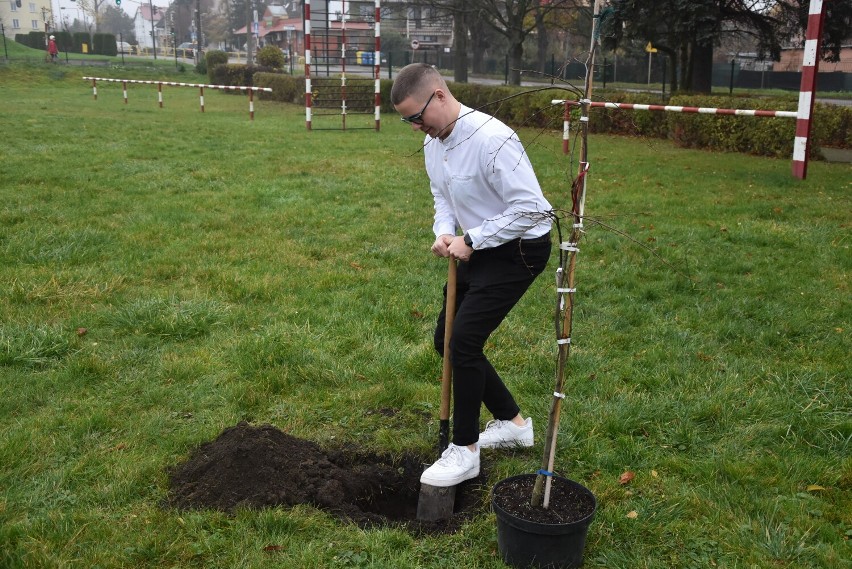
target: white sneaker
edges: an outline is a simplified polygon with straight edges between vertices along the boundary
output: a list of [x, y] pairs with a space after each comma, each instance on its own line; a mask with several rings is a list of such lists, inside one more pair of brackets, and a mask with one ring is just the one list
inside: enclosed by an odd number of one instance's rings
[[492, 420], [487, 423], [485, 429], [479, 436], [478, 444], [480, 448], [496, 448], [529, 447], [533, 446], [534, 442], [534, 437], [532, 419], [528, 417], [525, 421], [525, 426], [521, 427], [516, 425], [510, 420]]
[[454, 486], [464, 481], [478, 476], [480, 471], [480, 455], [478, 447], [476, 452], [471, 452], [467, 447], [450, 444], [437, 461], [423, 472], [420, 479], [420, 483], [438, 487], [447, 487]]

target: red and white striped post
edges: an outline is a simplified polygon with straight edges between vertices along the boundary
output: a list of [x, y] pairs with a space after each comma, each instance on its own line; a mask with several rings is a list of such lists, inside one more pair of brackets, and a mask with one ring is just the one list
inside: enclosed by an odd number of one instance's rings
[[96, 78], [92, 78], [93, 96], [95, 101], [96, 99], [97, 101], [97, 91]]
[[311, 131], [311, 110], [312, 106], [311, 71], [311, 5], [310, 0], [304, 0], [304, 21], [305, 55], [305, 90], [306, 122], [306, 129]]
[[376, 132], [380, 130], [381, 94], [380, 86], [381, 56], [381, 38], [380, 29], [381, 17], [380, 0], [375, 0], [375, 43], [374, 66], [374, 79], [375, 83], [374, 92], [374, 108], [375, 128]]
[[809, 152], [810, 148], [810, 136], [819, 62], [821, 55], [821, 45], [824, 17], [824, 7], [823, 0], [811, 0], [810, 4], [803, 57], [801, 81], [794, 146], [792, 172], [794, 177], [802, 180], [806, 178]]
[[200, 106], [201, 112], [204, 112], [204, 87], [203, 85], [199, 85], [200, 93]]
[[123, 81], [123, 92], [124, 104], [128, 104], [127, 86], [127, 82]]
[[254, 121], [254, 107], [253, 96], [254, 90], [249, 90], [249, 104], [250, 120]]
[[158, 85], [158, 100], [159, 108], [163, 108], [163, 100], [162, 87], [162, 83], [160, 82], [156, 85]]

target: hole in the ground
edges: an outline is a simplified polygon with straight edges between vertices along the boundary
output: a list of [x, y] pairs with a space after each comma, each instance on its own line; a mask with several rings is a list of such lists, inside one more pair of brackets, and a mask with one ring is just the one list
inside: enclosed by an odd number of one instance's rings
[[186, 462], [173, 468], [170, 473], [170, 490], [166, 505], [180, 509], [212, 509], [231, 511], [240, 508], [255, 509], [310, 504], [363, 527], [398, 525], [419, 533], [454, 532], [468, 517], [483, 511], [485, 468], [479, 477], [457, 486], [454, 514], [451, 519], [432, 523], [419, 522], [416, 517], [421, 475], [427, 457], [408, 455], [393, 457], [362, 452], [351, 446], [326, 451], [313, 442], [291, 436], [270, 425], [253, 426], [243, 422], [222, 432], [217, 439], [199, 447]]

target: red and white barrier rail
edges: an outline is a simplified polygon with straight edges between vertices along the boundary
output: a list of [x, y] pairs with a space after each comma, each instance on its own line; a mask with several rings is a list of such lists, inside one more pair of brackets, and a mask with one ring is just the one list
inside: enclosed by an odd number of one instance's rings
[[[760, 110], [748, 109], [735, 109], [700, 107], [678, 106], [621, 103], [605, 102], [589, 102], [590, 107], [618, 109], [658, 111], [690, 113], [728, 115], [797, 118], [797, 111]], [[579, 101], [552, 100], [552, 104], [567, 104], [573, 106], [579, 106], [583, 103]]]
[[[737, 109], [660, 105], [600, 102], [582, 100], [578, 101], [562, 100], [551, 100], [552, 105], [564, 104], [565, 108], [563, 119], [563, 153], [569, 153], [570, 117], [570, 107], [587, 104], [591, 107], [600, 108], [688, 113], [739, 116], [771, 117], [780, 118], [799, 118], [801, 111], [760, 110], [750, 109]], [[798, 144], [798, 126], [797, 129], [797, 138], [794, 147], [794, 175], [803, 180], [805, 175], [799, 176], [796, 172]], [[808, 155], [804, 154], [800, 157], [806, 168]]]
[[95, 100], [97, 100], [97, 81], [122, 83], [124, 102], [128, 104], [127, 84], [149, 84], [158, 86], [158, 104], [161, 109], [163, 106], [163, 97], [162, 86], [190, 87], [199, 88], [200, 111], [204, 113], [204, 88], [222, 90], [234, 90], [247, 91], [249, 96], [249, 108], [250, 120], [254, 120], [254, 107], [253, 96], [255, 91], [272, 92], [272, 88], [258, 87], [198, 84], [178, 82], [143, 80], [117, 79], [84, 76], [83, 79], [92, 81], [93, 94]]
[[792, 175], [799, 179], [806, 179], [810, 141], [811, 126], [820, 56], [823, 27], [825, 15], [825, 8], [823, 0], [810, 0], [800, 88], [798, 108], [797, 112], [787, 111], [733, 109], [689, 107], [654, 105], [581, 101], [553, 100], [552, 104], [565, 104], [563, 123], [563, 152], [568, 153], [570, 107], [587, 104], [591, 107], [710, 114], [744, 116], [797, 118], [793, 152]]

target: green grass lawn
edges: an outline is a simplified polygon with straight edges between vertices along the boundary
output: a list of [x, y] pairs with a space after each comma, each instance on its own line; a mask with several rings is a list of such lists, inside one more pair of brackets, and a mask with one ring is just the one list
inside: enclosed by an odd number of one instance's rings
[[[126, 106], [118, 84], [100, 84], [97, 102], [82, 76], [123, 70], [0, 67], [2, 157], [0, 180], [0, 567], [316, 567], [503, 567], [496, 550], [495, 517], [485, 509], [452, 536], [417, 537], [398, 529], [359, 530], [309, 506], [253, 512], [172, 511], [161, 506], [168, 490], [168, 469], [239, 420], [269, 424], [324, 445], [350, 443], [381, 453], [430, 452], [437, 438], [440, 362], [430, 345], [446, 263], [431, 256], [431, 198], [419, 148], [421, 140], [394, 116], [383, 116], [382, 130], [306, 131], [303, 108], [261, 101], [250, 123], [246, 96], [205, 92], [206, 113], [200, 113], [195, 89], [165, 89], [165, 108], [157, 108], [155, 87], [131, 86]], [[593, 137], [587, 211], [591, 219], [579, 255], [577, 309], [555, 470], [591, 488], [600, 501], [587, 543], [586, 568], [849, 568], [852, 557], [852, 395], [850, 389], [852, 171], [848, 165], [812, 162], [806, 182], [792, 178], [790, 161], [678, 149], [663, 140]], [[547, 269], [489, 343], [488, 351], [540, 433], [533, 451], [490, 451], [490, 482], [537, 470], [555, 370], [553, 270]], [[567, 210], [569, 172], [558, 133], [523, 132], [543, 186], [552, 204]], [[629, 469], [637, 477], [623, 486], [618, 477]], [[392, 420], [374, 409], [398, 409]]]

